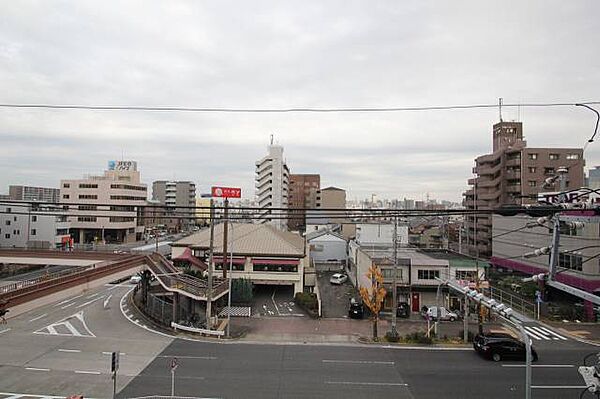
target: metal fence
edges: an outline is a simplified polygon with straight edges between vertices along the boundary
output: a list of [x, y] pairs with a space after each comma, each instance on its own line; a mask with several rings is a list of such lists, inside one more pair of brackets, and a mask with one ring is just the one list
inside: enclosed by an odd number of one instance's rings
[[[4, 294], [24, 288], [36, 285], [42, 282], [51, 280], [66, 276], [74, 275], [82, 272], [90, 268], [89, 266], [75, 266], [70, 268], [42, 275], [33, 279], [18, 281], [0, 287], [0, 294]], [[6, 277], [8, 279], [11, 277], [18, 277], [18, 275]]]
[[[173, 307], [172, 303], [165, 301], [154, 295], [148, 293], [148, 297], [145, 309], [146, 314], [152, 318], [164, 324], [169, 325], [173, 320]], [[141, 292], [139, 292], [140, 298], [141, 300]]]
[[511, 294], [511, 293], [495, 287], [490, 287], [489, 289], [485, 290], [487, 295], [497, 301], [505, 304], [511, 308], [515, 311], [533, 318], [536, 318], [536, 304], [526, 300], [519, 296]]

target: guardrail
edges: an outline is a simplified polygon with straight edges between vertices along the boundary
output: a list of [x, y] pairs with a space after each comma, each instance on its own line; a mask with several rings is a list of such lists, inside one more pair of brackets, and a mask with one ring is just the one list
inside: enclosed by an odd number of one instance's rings
[[45, 280], [29, 286], [20, 288], [6, 293], [0, 294], [0, 299], [10, 300], [10, 306], [14, 306], [72, 287], [107, 276], [137, 266], [143, 265], [147, 258], [143, 256], [130, 256], [120, 261], [102, 267], [89, 269], [52, 279]]
[[174, 322], [171, 322], [171, 327], [181, 330], [191, 332], [208, 335], [212, 335], [220, 337], [225, 335], [225, 331], [221, 330], [213, 330], [203, 329], [185, 326]]
[[[10, 284], [0, 287], [0, 295], [8, 293], [12, 291], [16, 291], [17, 289], [29, 287], [33, 285], [37, 284], [43, 281], [55, 279], [66, 275], [75, 274], [88, 269], [88, 266], [81, 266], [77, 267], [74, 267], [42, 275], [42, 276], [32, 279], [24, 280], [20, 281], [16, 281]], [[19, 277], [16, 274], [15, 277]]]

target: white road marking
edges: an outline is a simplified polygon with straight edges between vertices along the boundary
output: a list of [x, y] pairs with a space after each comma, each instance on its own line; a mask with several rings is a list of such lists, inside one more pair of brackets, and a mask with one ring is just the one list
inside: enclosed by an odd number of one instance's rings
[[392, 361], [371, 361], [349, 360], [332, 360], [326, 359], [321, 361], [324, 363], [332, 363], [353, 364], [372, 364], [389, 365], [393, 365], [396, 363]]
[[28, 398], [49, 399], [64, 399], [65, 396], [40, 395], [35, 394], [31, 394], [21, 393], [23, 394], [16, 393], [12, 393], [0, 392], [1, 397], [2, 396], [9, 396], [6, 398], [2, 398], [5, 399], [13, 399]]
[[[90, 331], [85, 322], [83, 315], [83, 311], [79, 311], [79, 312], [63, 319], [57, 322], [40, 329], [34, 332], [34, 334], [56, 335], [63, 336], [95, 337], [95, 335]], [[69, 320], [74, 318], [78, 319], [85, 330], [83, 334], [76, 329], [69, 321]], [[58, 333], [56, 328], [60, 326], [66, 328], [70, 333]]]
[[170, 355], [159, 355], [158, 358], [170, 358], [175, 357], [183, 359], [197, 359], [212, 360], [216, 360], [217, 358], [218, 357], [208, 356], [188, 356]]
[[532, 385], [531, 388], [534, 389], [584, 389], [588, 387], [586, 386], [548, 386]]
[[[112, 355], [112, 352], [103, 351], [102, 354], [105, 355]], [[124, 356], [127, 354], [123, 352], [118, 353], [123, 356]]]
[[80, 353], [81, 351], [82, 350], [68, 349], [58, 349], [59, 352], [72, 353]]
[[77, 308], [80, 308], [88, 305], [95, 302], [96, 301], [100, 299], [104, 298], [104, 296], [100, 296], [102, 297], [99, 297], [89, 301], [77, 306]]
[[562, 340], [567, 340], [567, 338], [562, 336], [547, 328], [543, 327], [534, 327], [535, 329], [550, 335], [554, 336], [559, 339]]
[[11, 330], [11, 328], [5, 328], [7, 329], [0, 330], [0, 334], [7, 332]]
[[527, 334], [533, 338], [537, 340], [543, 340], [541, 339], [547, 340], [551, 339], [549, 338], [544, 335], [539, 335], [539, 332], [534, 331], [536, 330], [531, 331], [529, 326], [525, 326], [524, 328]]
[[61, 308], [61, 309], [65, 309], [70, 307], [71, 306], [75, 305], [75, 302], [71, 303], [62, 307]]
[[278, 315], [280, 315], [280, 312], [278, 307], [274, 299], [276, 291], [276, 289], [275, 287], [271, 298], [276, 310]]
[[85, 298], [89, 299], [93, 298], [99, 295], [99, 293], [95, 293], [95, 294], [90, 295]]
[[102, 373], [99, 371], [94, 371], [78, 370], [73, 371], [78, 374], [88, 374], [99, 375]]
[[406, 383], [396, 383], [374, 382], [370, 382], [338, 381], [325, 381], [326, 384], [352, 385], [356, 385], [377, 386], [402, 386], [406, 387], [409, 385]]
[[[574, 365], [568, 365], [564, 364], [564, 365], [559, 364], [555, 364], [541, 365], [537, 364], [535, 365], [531, 365], [532, 368], [573, 368], [576, 366]], [[526, 365], [522, 364], [503, 364], [502, 367], [526, 367]]]
[[40, 319], [48, 315], [45, 313], [41, 315], [34, 318], [28, 321], [31, 322], [32, 322]]
[[68, 302], [70, 302], [74, 300], [83, 296], [83, 294], [77, 296], [61, 301], [63, 302], [60, 302], [53, 306], [55, 306], [56, 307]]
[[103, 307], [106, 309], [110, 300], [112, 296], [112, 294], [111, 294], [104, 300]]
[[44, 371], [46, 372], [51, 370], [47, 368], [39, 368], [29, 367], [25, 367], [26, 370], [35, 371]]

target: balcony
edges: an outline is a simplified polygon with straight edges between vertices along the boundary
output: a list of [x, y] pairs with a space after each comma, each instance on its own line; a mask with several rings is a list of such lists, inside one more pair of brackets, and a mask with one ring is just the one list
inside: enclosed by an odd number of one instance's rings
[[507, 185], [506, 187], [506, 191], [509, 193], [521, 193], [521, 185], [519, 184], [515, 184], [517, 185]]
[[485, 200], [493, 200], [497, 199], [500, 195], [500, 192], [498, 191], [493, 191], [491, 192], [483, 193], [479, 193], [477, 196], [478, 199]]
[[519, 158], [515, 158], [517, 159], [511, 159], [506, 161], [506, 166], [521, 166], [521, 159]]
[[480, 176], [487, 175], [494, 175], [501, 169], [502, 165], [500, 163], [494, 166], [482, 165], [477, 168], [477, 172]]

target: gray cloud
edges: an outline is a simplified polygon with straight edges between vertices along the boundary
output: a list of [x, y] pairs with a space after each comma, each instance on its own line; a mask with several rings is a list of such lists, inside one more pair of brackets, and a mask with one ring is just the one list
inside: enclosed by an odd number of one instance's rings
[[[600, 10], [598, 2], [514, 1], [496, 3], [472, 1], [377, 2], [335, 1], [313, 3], [265, 2], [120, 2], [109, 6], [92, 2], [4, 2], [0, 8], [0, 102], [235, 107], [350, 107], [492, 103], [502, 96], [506, 102], [597, 100], [600, 83], [600, 58], [589, 41], [600, 33], [595, 17]], [[192, 179], [204, 190], [216, 183], [238, 185], [252, 195], [254, 161], [263, 156], [271, 132], [282, 145], [293, 173], [321, 173], [323, 183], [347, 188], [350, 197], [364, 198], [374, 192], [381, 196], [422, 198], [428, 192], [434, 197], [458, 200], [471, 172], [473, 157], [491, 150], [491, 126], [498, 118], [496, 110], [360, 114], [205, 114], [20, 110], [0, 109], [0, 192], [11, 182], [56, 186], [61, 178], [101, 172], [107, 160], [124, 157], [138, 160], [145, 182], [163, 178]], [[556, 109], [505, 109], [505, 119], [521, 119], [530, 146], [582, 147], [593, 130], [594, 115], [576, 107]], [[600, 152], [593, 143], [585, 154], [588, 167], [600, 163]]]

